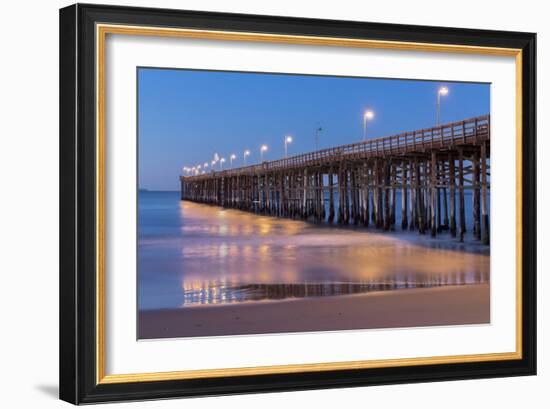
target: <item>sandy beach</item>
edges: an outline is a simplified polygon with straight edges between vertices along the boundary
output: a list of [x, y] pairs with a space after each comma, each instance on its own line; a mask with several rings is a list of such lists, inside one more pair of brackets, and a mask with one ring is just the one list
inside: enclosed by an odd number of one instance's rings
[[173, 309], [141, 311], [139, 315], [139, 339], [178, 337], [229, 335], [312, 331], [326, 331], [348, 329], [364, 329], [489, 323], [490, 317], [490, 284], [470, 284], [466, 285], [378, 292], [362, 294], [276, 301], [246, 302], [227, 305], [203, 305]]

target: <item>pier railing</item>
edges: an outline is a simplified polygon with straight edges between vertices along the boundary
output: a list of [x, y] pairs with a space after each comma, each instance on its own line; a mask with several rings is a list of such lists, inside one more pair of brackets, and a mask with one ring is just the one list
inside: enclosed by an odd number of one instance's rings
[[485, 115], [463, 120], [444, 124], [438, 126], [411, 131], [350, 144], [333, 147], [258, 164], [219, 171], [209, 172], [205, 174], [185, 177], [188, 180], [200, 180], [214, 176], [236, 176], [247, 174], [265, 173], [267, 171], [273, 171], [319, 165], [336, 161], [409, 154], [417, 152], [425, 152], [467, 145], [475, 145], [490, 139], [490, 115]]

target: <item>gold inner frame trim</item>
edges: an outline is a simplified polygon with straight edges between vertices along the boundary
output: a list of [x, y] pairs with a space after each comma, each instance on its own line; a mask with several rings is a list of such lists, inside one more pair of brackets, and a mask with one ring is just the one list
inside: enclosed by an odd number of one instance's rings
[[[219, 377], [294, 373], [376, 368], [381, 368], [439, 364], [517, 360], [522, 358], [522, 169], [522, 53], [521, 49], [446, 44], [424, 43], [294, 35], [156, 27], [107, 24], [96, 24], [96, 205], [96, 366], [96, 384], [108, 384], [170, 380], [201, 379]], [[516, 278], [516, 350], [512, 352], [390, 359], [267, 366], [123, 374], [105, 374], [105, 191], [105, 41], [108, 34], [235, 41], [362, 48], [411, 51], [477, 54], [515, 57], [516, 73]]]

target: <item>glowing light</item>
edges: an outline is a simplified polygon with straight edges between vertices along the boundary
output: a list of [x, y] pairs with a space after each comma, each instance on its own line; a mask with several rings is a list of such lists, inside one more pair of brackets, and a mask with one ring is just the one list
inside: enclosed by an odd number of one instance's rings
[[288, 151], [288, 144], [292, 142], [293, 140], [292, 136], [289, 135], [285, 137], [284, 142], [284, 156], [287, 157]]
[[263, 156], [264, 152], [268, 150], [267, 144], [266, 146], [265, 144], [261, 146], [260, 151], [261, 157], [261, 161], [263, 161]]
[[436, 123], [439, 127], [440, 124], [441, 114], [441, 96], [445, 96], [448, 95], [449, 91], [447, 87], [446, 86], [442, 86], [438, 89], [437, 98], [437, 106]]
[[370, 109], [366, 109], [363, 115], [363, 140], [367, 140], [367, 123], [368, 121], [373, 119], [374, 117], [374, 112]]
[[247, 156], [251, 155], [249, 150], [245, 150], [243, 153], [243, 165], [246, 165], [246, 160]]
[[366, 110], [364, 114], [364, 120], [370, 120], [374, 118], [374, 112], [371, 110]]

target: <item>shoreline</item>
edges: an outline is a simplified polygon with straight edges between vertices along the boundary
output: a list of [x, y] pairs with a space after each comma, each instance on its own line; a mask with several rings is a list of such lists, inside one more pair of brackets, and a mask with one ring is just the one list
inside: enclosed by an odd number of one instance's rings
[[450, 325], [482, 324], [490, 322], [490, 284], [451, 285], [439, 287], [394, 290], [359, 294], [244, 302], [232, 304], [203, 305], [173, 309], [146, 310], [138, 312], [138, 339], [143, 339], [281, 333], [393, 328]]

